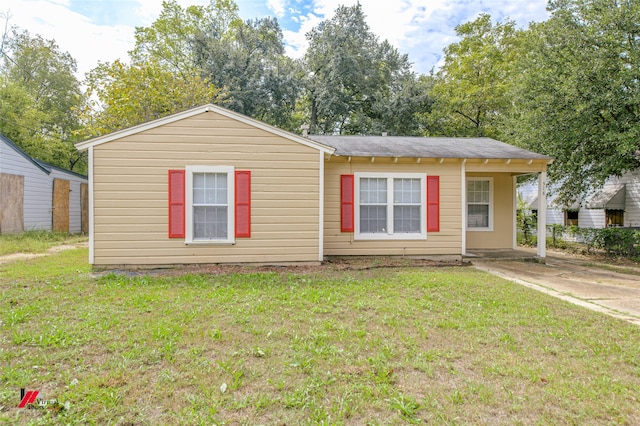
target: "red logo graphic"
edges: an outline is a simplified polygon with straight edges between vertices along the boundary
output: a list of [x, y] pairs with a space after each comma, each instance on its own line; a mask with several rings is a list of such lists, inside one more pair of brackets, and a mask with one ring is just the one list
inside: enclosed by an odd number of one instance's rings
[[18, 407], [19, 408], [23, 408], [27, 406], [27, 405], [34, 404], [39, 393], [40, 392], [36, 390], [34, 391], [27, 391], [25, 394], [25, 389], [21, 389], [21, 401]]

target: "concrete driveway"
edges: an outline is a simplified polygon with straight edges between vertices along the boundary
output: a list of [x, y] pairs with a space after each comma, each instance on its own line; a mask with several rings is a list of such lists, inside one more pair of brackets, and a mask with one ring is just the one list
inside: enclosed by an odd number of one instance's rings
[[547, 252], [546, 264], [513, 260], [483, 258], [469, 259], [475, 267], [545, 293], [584, 307], [597, 311], [640, 325], [640, 268], [631, 266], [617, 266], [593, 262], [586, 259], [564, 254], [559, 252]]

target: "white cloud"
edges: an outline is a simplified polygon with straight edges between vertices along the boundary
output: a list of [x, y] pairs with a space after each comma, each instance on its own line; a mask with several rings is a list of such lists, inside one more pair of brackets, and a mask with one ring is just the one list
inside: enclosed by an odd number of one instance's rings
[[62, 51], [67, 51], [78, 61], [78, 78], [83, 78], [84, 74], [96, 66], [99, 61], [103, 62], [112, 61], [118, 58], [126, 59], [126, 52], [133, 47], [133, 40], [134, 28], [125, 26], [116, 26], [95, 25], [86, 17], [70, 10], [66, 1], [47, 1], [43, 0], [19, 1], [0, 0], [0, 11], [10, 16], [9, 24], [28, 31], [33, 35], [38, 34], [47, 39], [54, 39]]
[[[503, 0], [408, 0], [382, 2], [378, 0], [359, 0], [371, 30], [382, 39], [387, 39], [403, 53], [407, 53], [418, 72], [426, 73], [439, 61], [444, 47], [455, 40], [455, 26], [474, 18], [481, 12], [489, 12], [494, 19], [504, 20], [508, 16], [524, 26], [531, 21], [539, 21], [549, 16], [545, 10], [546, 0], [515, 0], [507, 2]], [[10, 23], [47, 39], [54, 39], [63, 51], [68, 51], [77, 60], [80, 78], [100, 62], [110, 62], [119, 58], [125, 61], [128, 57], [127, 52], [134, 47], [134, 27], [126, 25], [98, 25], [87, 17], [72, 11], [68, 0], [0, 0], [0, 13], [11, 12]], [[353, 6], [358, 0], [237, 0], [243, 18], [264, 16], [268, 12], [277, 15], [280, 22], [298, 22], [298, 30], [283, 28], [287, 54], [293, 57], [301, 57], [308, 45], [305, 35], [323, 20], [331, 18], [339, 5]], [[158, 17], [162, 9], [162, 3], [158, 0], [137, 0], [138, 6], [132, 13], [137, 26], [148, 26]], [[177, 0], [181, 6], [209, 4], [209, 0]], [[302, 5], [311, 2], [311, 12], [292, 16], [293, 10], [301, 10]]]
[[284, 16], [286, 11], [285, 6], [286, 0], [267, 0], [267, 5], [270, 10], [275, 14], [277, 18], [280, 18]]
[[[414, 64], [416, 71], [427, 74], [440, 60], [444, 47], [456, 40], [455, 26], [473, 19], [483, 12], [490, 13], [494, 20], [504, 20], [507, 16], [515, 21], [523, 27], [531, 21], [539, 21], [547, 18], [546, 0], [516, 0], [508, 2], [501, 0], [483, 0], [471, 2], [463, 0], [406, 0], [382, 3], [378, 0], [359, 0], [370, 29], [382, 39], [386, 39], [403, 53], [409, 54], [409, 58]], [[294, 57], [302, 56], [308, 44], [304, 36], [310, 30], [324, 19], [330, 19], [339, 5], [354, 6], [358, 0], [313, 0], [313, 12], [301, 18], [302, 26], [298, 31], [285, 31], [284, 36], [287, 43], [287, 53]]]
[[[39, 34], [46, 39], [54, 39], [62, 51], [67, 51], [78, 61], [78, 78], [83, 79], [86, 73], [97, 66], [99, 62], [111, 62], [117, 59], [128, 60], [128, 51], [133, 49], [135, 42], [134, 35], [136, 27], [124, 25], [97, 25], [88, 18], [69, 9], [69, 0], [0, 0], [0, 13], [10, 13], [10, 24], [29, 31], [32, 35]], [[155, 0], [138, 0], [139, 6], [134, 12], [139, 26], [148, 26], [158, 17], [162, 9], [162, 2]], [[208, 0], [180, 0], [177, 2], [183, 6], [195, 4], [208, 4]]]

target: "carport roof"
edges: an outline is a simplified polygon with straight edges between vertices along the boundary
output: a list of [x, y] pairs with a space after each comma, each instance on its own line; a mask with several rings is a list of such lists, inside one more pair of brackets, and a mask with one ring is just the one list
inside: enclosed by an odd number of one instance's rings
[[541, 160], [551, 163], [552, 158], [489, 138], [414, 137], [394, 136], [345, 136], [323, 135], [308, 135], [311, 140], [336, 149], [333, 155], [342, 156], [388, 157], [428, 158], [456, 158], [479, 159], [508, 159]]

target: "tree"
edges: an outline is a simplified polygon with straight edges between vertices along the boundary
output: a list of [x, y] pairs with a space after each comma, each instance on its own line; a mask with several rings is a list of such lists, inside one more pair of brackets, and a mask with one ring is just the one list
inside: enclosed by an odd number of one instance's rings
[[216, 0], [205, 6], [192, 6], [184, 9], [173, 0], [163, 2], [163, 9], [160, 16], [149, 28], [136, 28], [136, 46], [131, 53], [134, 63], [141, 64], [146, 61], [153, 61], [167, 71], [188, 75], [196, 73], [223, 90], [215, 101], [228, 108], [286, 129], [297, 127], [292, 116], [300, 88], [299, 71], [295, 62], [284, 55], [284, 45], [282, 33], [276, 19], [270, 17], [244, 21], [239, 17], [237, 5], [231, 0]]
[[512, 105], [507, 95], [517, 40], [514, 21], [492, 24], [490, 14], [481, 14], [476, 20], [457, 26], [456, 33], [462, 39], [445, 48], [444, 64], [435, 76], [434, 86], [431, 93], [435, 100], [431, 115], [427, 116], [429, 132], [449, 136], [487, 136], [500, 138], [503, 131], [502, 121]]
[[511, 122], [516, 142], [556, 158], [549, 171], [550, 178], [561, 184], [559, 199], [567, 203], [597, 187], [611, 176], [617, 176], [639, 167], [640, 130], [640, 3], [635, 1], [593, 0], [564, 0], [550, 2], [551, 17], [548, 21], [531, 26], [525, 35], [514, 78], [516, 82], [511, 93], [514, 103]]
[[190, 74], [177, 74], [166, 69], [152, 61], [136, 65], [128, 65], [117, 60], [112, 63], [101, 64], [89, 73], [87, 80], [89, 97], [94, 98], [93, 104], [89, 104], [83, 115], [85, 122], [85, 136], [95, 136], [115, 131], [159, 118], [197, 106], [215, 101], [219, 91], [209, 82], [198, 75]]
[[129, 53], [133, 63], [140, 64], [150, 60], [154, 61], [165, 70], [186, 75], [192, 74], [196, 68], [194, 45], [195, 40], [205, 32], [216, 25], [216, 19], [226, 15], [230, 21], [237, 19], [237, 7], [228, 1], [218, 1], [218, 7], [213, 11], [213, 5], [203, 6], [190, 6], [184, 9], [174, 0], [162, 1], [163, 7], [159, 17], [154, 21], [150, 27], [137, 27], [135, 33], [135, 48]]
[[84, 100], [79, 81], [74, 74], [77, 70], [75, 61], [69, 53], [60, 51], [55, 41], [43, 39], [40, 35], [31, 36], [28, 31], [20, 31], [14, 27], [10, 34], [5, 33], [2, 44], [2, 54], [3, 58], [1, 70], [3, 83], [0, 93], [2, 116], [0, 123], [0, 130], [8, 135], [19, 146], [30, 155], [58, 166], [78, 171], [84, 171], [84, 154], [79, 154], [72, 144], [77, 141], [76, 132], [80, 126], [77, 113]]
[[401, 54], [386, 41], [380, 42], [377, 36], [370, 31], [359, 3], [351, 7], [342, 6], [338, 7], [333, 18], [322, 22], [307, 35], [309, 46], [304, 61], [308, 76], [306, 87], [311, 132], [325, 134], [337, 133], [363, 134], [392, 129], [402, 134], [417, 132], [417, 125], [393, 120], [400, 115], [392, 107], [399, 107], [404, 113], [403, 119], [411, 118], [428, 104], [424, 93], [414, 97], [401, 97], [409, 93], [416, 93], [421, 87], [410, 69], [411, 65], [406, 55]]
[[[197, 65], [216, 86], [224, 88], [225, 95], [221, 100], [222, 105], [235, 111], [286, 129], [293, 130], [292, 116], [300, 88], [299, 71], [295, 62], [284, 55], [284, 45], [282, 32], [276, 19], [268, 17], [260, 19], [243, 21], [225, 19], [207, 32], [200, 35], [195, 44]], [[225, 29], [222, 25], [228, 25]]]

